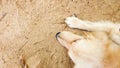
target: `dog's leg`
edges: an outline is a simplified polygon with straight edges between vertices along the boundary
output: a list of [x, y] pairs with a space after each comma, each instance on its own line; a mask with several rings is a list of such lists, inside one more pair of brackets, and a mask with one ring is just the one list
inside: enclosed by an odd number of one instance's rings
[[115, 24], [111, 22], [107, 21], [93, 22], [81, 20], [77, 18], [74, 16], [70, 17], [68, 17], [65, 21], [67, 25], [71, 28], [75, 28], [89, 31], [96, 31], [109, 32], [111, 36], [110, 36], [113, 41], [120, 45], [120, 24]]
[[[65, 22], [66, 22], [67, 25], [71, 28], [76, 28], [84, 30], [93, 31], [103, 31], [108, 32], [115, 28], [118, 28], [114, 25], [116, 24], [114, 24], [108, 21], [103, 22], [105, 21], [95, 22], [93, 22], [93, 23], [89, 21], [87, 21], [81, 20], [73, 16], [71, 17], [66, 18]], [[119, 30], [120, 29], [118, 29], [118, 30]]]

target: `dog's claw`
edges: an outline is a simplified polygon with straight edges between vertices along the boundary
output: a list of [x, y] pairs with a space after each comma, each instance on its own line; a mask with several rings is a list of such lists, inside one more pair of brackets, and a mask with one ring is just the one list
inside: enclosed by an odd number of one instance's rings
[[56, 33], [55, 38], [56, 36], [56, 40], [57, 38], [61, 32], [57, 32], [59, 33]]
[[76, 17], [77, 17], [77, 15], [75, 13], [71, 16]]

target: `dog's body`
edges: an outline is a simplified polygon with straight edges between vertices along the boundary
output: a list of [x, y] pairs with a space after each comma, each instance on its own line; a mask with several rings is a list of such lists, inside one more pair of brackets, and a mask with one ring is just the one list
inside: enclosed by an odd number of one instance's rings
[[57, 33], [56, 36], [58, 40], [62, 45], [68, 49], [68, 53], [70, 57], [73, 61], [75, 65], [74, 68], [120, 68], [120, 24], [115, 24], [111, 22], [103, 22], [105, 21], [100, 22], [92, 23], [88, 21], [84, 21], [79, 19], [75, 17], [68, 17], [65, 21], [70, 28], [76, 28], [89, 31], [94, 32], [93, 35], [89, 34], [86, 36], [79, 36], [74, 34], [70, 32], [65, 31]]

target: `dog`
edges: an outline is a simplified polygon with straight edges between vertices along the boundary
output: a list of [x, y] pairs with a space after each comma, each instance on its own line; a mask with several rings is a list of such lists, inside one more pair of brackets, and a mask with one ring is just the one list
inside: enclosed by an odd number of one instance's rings
[[72, 16], [65, 19], [65, 23], [71, 28], [76, 28], [81, 30], [85, 30], [86, 34], [89, 34], [87, 35], [77, 35], [68, 31], [59, 32], [56, 34], [56, 38], [59, 42], [63, 46], [68, 50], [68, 54], [73, 62], [74, 64], [74, 68], [120, 68], [120, 25], [119, 23], [115, 23], [108, 21], [106, 21], [92, 22], [79, 19], [77, 17], [73, 16]]

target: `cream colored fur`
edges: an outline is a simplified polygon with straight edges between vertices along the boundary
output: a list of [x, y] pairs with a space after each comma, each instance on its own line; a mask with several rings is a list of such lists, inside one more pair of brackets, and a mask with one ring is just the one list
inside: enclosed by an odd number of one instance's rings
[[[68, 49], [68, 53], [70, 57], [74, 63], [74, 68], [120, 68], [120, 24], [115, 24], [111, 22], [107, 21], [93, 22], [81, 20], [73, 16], [71, 17], [67, 17], [65, 21], [67, 25], [71, 28], [75, 28], [85, 30], [87, 30], [86, 32], [87, 35], [88, 36], [82, 35], [77, 35], [67, 31], [64, 31], [62, 32], [58, 35], [57, 36], [58, 41], [66, 48]], [[91, 31], [89, 32], [87, 32], [87, 31]]]

